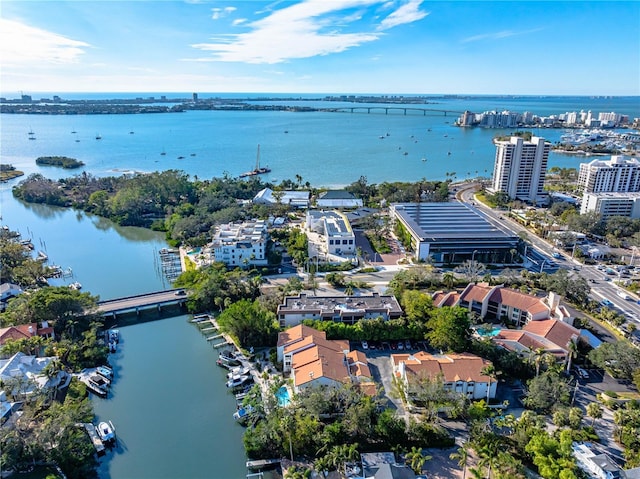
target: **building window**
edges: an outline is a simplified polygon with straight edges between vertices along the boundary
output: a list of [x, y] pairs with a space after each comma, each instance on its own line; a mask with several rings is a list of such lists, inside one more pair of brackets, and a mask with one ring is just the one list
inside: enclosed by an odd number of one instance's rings
[[348, 240], [342, 240], [342, 244], [344, 245], [348, 244], [347, 241]]

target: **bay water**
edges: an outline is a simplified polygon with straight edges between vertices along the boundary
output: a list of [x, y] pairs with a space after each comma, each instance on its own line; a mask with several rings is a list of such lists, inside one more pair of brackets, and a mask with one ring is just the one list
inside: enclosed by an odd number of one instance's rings
[[[453, 171], [457, 179], [492, 173], [495, 150], [490, 139], [509, 130], [461, 129], [453, 126], [456, 114], [407, 114], [250, 111], [195, 111], [175, 114], [58, 116], [40, 115], [1, 115], [0, 159], [3, 164], [13, 164], [17, 169], [54, 178], [85, 172], [100, 176], [136, 171], [144, 172], [178, 169], [203, 179], [224, 174], [236, 175], [255, 166], [257, 145], [261, 145], [261, 165], [273, 169], [264, 180], [293, 179], [298, 174], [315, 186], [345, 185], [364, 175], [371, 182], [445, 179]], [[245, 476], [242, 428], [233, 422], [234, 400], [224, 387], [224, 372], [215, 366], [216, 353], [185, 315], [122, 328], [123, 345], [113, 359], [117, 377], [109, 400], [93, 400], [98, 419], [114, 421], [120, 441], [118, 449], [101, 460], [100, 477], [117, 479], [158, 478], [239, 478]], [[45, 251], [53, 263], [72, 268], [73, 276], [59, 281], [59, 285], [79, 280], [85, 290], [106, 299], [160, 290], [170, 286], [158, 271], [158, 250], [166, 245], [163, 235], [140, 228], [120, 227], [107, 220], [69, 209], [27, 204], [14, 199], [10, 189], [19, 179], [0, 185], [0, 222], [32, 239], [36, 249]], [[473, 99], [451, 99], [429, 107], [457, 110], [509, 109], [546, 115], [578, 110], [613, 111], [640, 117], [638, 98], [512, 98], [502, 99], [477, 97]], [[86, 162], [82, 169], [69, 171], [35, 165], [35, 157], [66, 155]], [[549, 166], [577, 167], [584, 158], [551, 153]], [[536, 134], [557, 142], [562, 130], [537, 130]], [[360, 105], [313, 101], [312, 105], [327, 107]], [[29, 140], [28, 131], [35, 132], [36, 140]]]

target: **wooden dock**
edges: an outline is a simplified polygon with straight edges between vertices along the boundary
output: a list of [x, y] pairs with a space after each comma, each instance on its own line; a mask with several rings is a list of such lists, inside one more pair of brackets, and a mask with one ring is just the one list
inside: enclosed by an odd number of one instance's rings
[[246, 461], [246, 468], [250, 470], [254, 470], [271, 467], [274, 467], [280, 464], [281, 460], [279, 459], [264, 459], [260, 460]]
[[223, 336], [223, 334], [220, 334], [212, 336], [206, 338], [207, 341], [210, 341], [222, 338]]
[[98, 436], [94, 425], [90, 423], [80, 423], [86, 430], [95, 448], [98, 456], [105, 455], [105, 447], [103, 443]]

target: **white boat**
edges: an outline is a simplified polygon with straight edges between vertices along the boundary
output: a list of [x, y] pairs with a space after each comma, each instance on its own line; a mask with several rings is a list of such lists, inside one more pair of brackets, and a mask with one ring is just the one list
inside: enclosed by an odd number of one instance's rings
[[110, 368], [106, 366], [99, 366], [96, 368], [96, 372], [100, 375], [110, 380], [114, 379], [113, 378], [113, 370]]
[[117, 344], [115, 341], [111, 341], [110, 343], [109, 341], [109, 352], [112, 353], [116, 353], [117, 351]]
[[229, 373], [227, 375], [227, 379], [231, 379], [234, 377], [247, 375], [250, 373], [250, 369], [246, 367], [236, 367], [231, 369]]
[[82, 287], [81, 283], [80, 283], [76, 281], [76, 282], [71, 283], [69, 286], [69, 288], [74, 290], [78, 290], [82, 289]]
[[104, 421], [100, 422], [96, 428], [96, 431], [100, 439], [105, 445], [116, 442], [115, 429], [111, 421]]
[[107, 341], [112, 342], [119, 343], [120, 338], [119, 335], [119, 330], [115, 329], [110, 329], [106, 331], [107, 337]]
[[100, 386], [103, 387], [107, 388], [111, 385], [111, 381], [103, 376], [102, 376], [98, 374], [95, 374], [90, 376], [90, 380], [91, 380]]
[[252, 381], [252, 377], [248, 375], [244, 375], [240, 376], [235, 376], [227, 381], [226, 386], [229, 388], [236, 388], [244, 385]]
[[90, 378], [87, 378], [85, 384], [86, 384], [88, 389], [95, 394], [101, 397], [106, 397], [108, 393], [108, 389], [104, 386], [102, 386], [97, 383]]
[[240, 422], [241, 422], [247, 419], [255, 412], [255, 408], [252, 405], [248, 405], [248, 406], [240, 408], [233, 414], [234, 419], [235, 419]]

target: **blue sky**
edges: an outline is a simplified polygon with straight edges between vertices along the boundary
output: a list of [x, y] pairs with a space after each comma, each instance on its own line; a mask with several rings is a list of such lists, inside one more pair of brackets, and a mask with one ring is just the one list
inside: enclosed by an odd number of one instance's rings
[[23, 92], [232, 92], [353, 93], [609, 95], [640, 95], [640, 2], [478, 1], [374, 0], [231, 1], [188, 0], [184, 1], [3, 1], [0, 16], [0, 88], [4, 97]]

